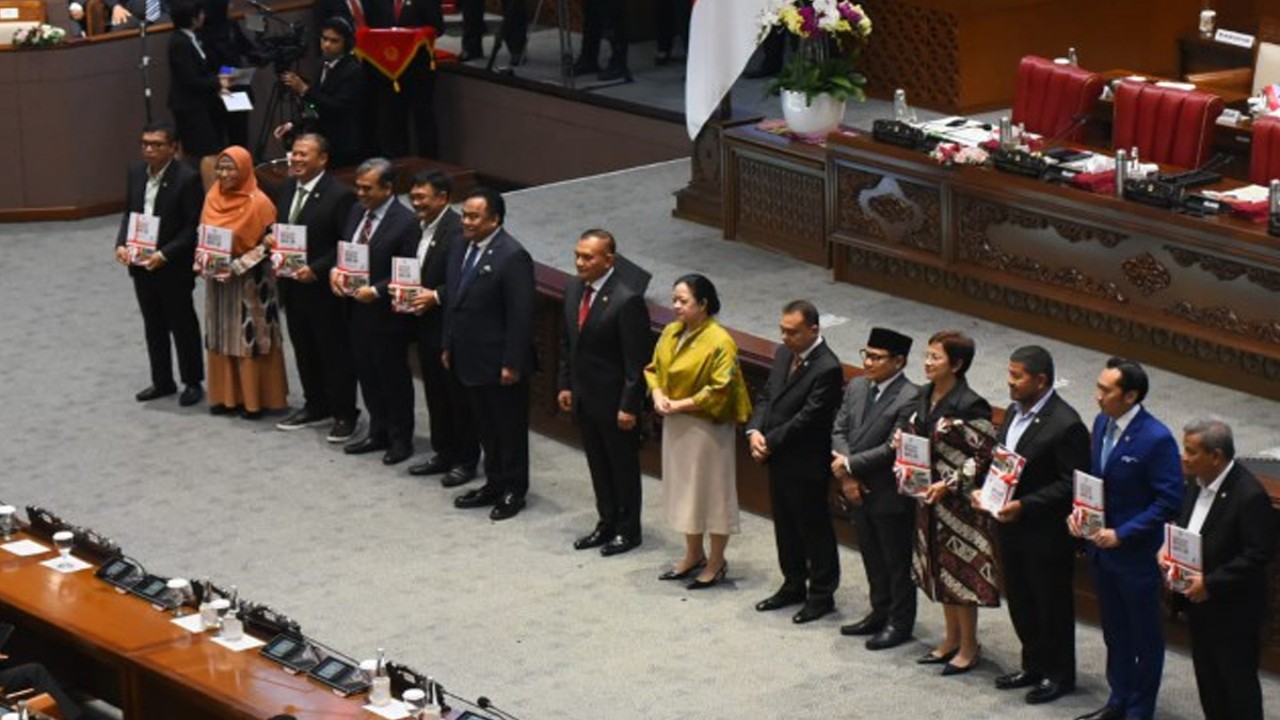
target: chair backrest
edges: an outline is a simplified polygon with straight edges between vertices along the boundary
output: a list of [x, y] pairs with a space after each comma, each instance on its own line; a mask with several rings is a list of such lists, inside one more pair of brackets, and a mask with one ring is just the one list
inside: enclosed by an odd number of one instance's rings
[[1079, 118], [1091, 115], [1102, 90], [1103, 80], [1099, 75], [1072, 65], [1058, 64], [1045, 58], [1025, 55], [1020, 61], [1012, 117], [1012, 122], [1024, 124], [1026, 130], [1048, 137], [1058, 137], [1075, 123], [1077, 127], [1060, 139], [1079, 140], [1085, 125]]
[[1250, 164], [1250, 181], [1255, 184], [1268, 185], [1271, 179], [1280, 179], [1280, 117], [1264, 116], [1255, 121], [1253, 128], [1253, 140]]
[[1262, 41], [1258, 45], [1253, 76], [1251, 94], [1256, 96], [1266, 85], [1280, 83], [1280, 44]]
[[1119, 149], [1138, 148], [1142, 160], [1192, 168], [1200, 166], [1210, 155], [1214, 125], [1224, 106], [1222, 98], [1208, 93], [1156, 86], [1142, 82], [1124, 80], [1115, 88], [1113, 147]]

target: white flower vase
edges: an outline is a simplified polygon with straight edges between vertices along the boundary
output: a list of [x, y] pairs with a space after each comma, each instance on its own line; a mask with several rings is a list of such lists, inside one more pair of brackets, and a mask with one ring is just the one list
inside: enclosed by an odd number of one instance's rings
[[808, 102], [804, 93], [783, 89], [781, 95], [783, 115], [789, 130], [796, 134], [810, 136], [823, 136], [838, 128], [845, 112], [846, 101], [834, 99], [830, 94], [825, 93], [814, 95]]

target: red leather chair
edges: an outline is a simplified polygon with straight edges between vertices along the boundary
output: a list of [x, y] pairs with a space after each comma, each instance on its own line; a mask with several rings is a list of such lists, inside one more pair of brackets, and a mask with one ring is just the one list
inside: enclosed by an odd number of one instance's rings
[[1119, 149], [1138, 147], [1141, 161], [1163, 163], [1194, 169], [1204, 163], [1210, 155], [1214, 125], [1224, 106], [1222, 98], [1208, 93], [1161, 87], [1143, 82], [1124, 80], [1115, 87], [1113, 147]]
[[1280, 117], [1264, 116], [1255, 121], [1253, 128], [1253, 142], [1250, 165], [1250, 181], [1255, 184], [1267, 186], [1272, 179], [1280, 179]]
[[[1103, 80], [1099, 75], [1071, 65], [1060, 65], [1042, 57], [1026, 56], [1020, 60], [1012, 117], [1013, 124], [1022, 123], [1028, 131], [1050, 138], [1078, 141], [1083, 134], [1084, 124], [1079, 118], [1091, 116], [1102, 90]], [[1064, 135], [1074, 122], [1078, 127]]]

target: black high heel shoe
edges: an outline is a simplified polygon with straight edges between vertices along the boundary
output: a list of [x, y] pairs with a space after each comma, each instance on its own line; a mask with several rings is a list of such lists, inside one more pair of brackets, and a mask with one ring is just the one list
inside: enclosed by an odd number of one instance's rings
[[917, 659], [917, 664], [927, 665], [944, 664], [948, 664], [958, 653], [959, 649], [958, 647], [940, 656], [931, 651]]
[[698, 590], [710, 588], [716, 586], [725, 579], [727, 571], [727, 560], [709, 581], [704, 581], [696, 578], [685, 587], [689, 590]]
[[704, 558], [683, 571], [669, 570], [663, 573], [659, 576], [659, 580], [663, 581], [682, 580], [686, 579], [694, 573], [704, 567], [706, 563], [706, 559]]

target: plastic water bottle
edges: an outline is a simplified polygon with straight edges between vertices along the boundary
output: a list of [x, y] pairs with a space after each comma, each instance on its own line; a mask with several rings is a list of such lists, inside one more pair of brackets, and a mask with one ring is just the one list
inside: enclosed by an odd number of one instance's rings
[[894, 109], [894, 119], [899, 121], [906, 122], [909, 120], [910, 113], [905, 90], [901, 88], [897, 88], [894, 93], [893, 105]]
[[1116, 151], [1115, 158], [1115, 197], [1122, 200], [1124, 196], [1124, 186], [1128, 178], [1129, 172], [1129, 168], [1128, 153], [1122, 149]]
[[1070, 65], [1078, 67], [1078, 55], [1077, 51], [1075, 47], [1070, 47], [1068, 51], [1068, 60]]

